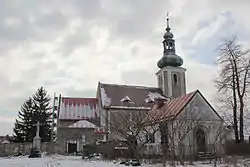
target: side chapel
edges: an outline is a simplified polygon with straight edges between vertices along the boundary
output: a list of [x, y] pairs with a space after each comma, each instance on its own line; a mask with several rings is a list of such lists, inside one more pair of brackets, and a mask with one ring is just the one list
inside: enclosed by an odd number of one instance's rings
[[[57, 142], [60, 148], [60, 153], [72, 153], [81, 151], [83, 145], [94, 141], [101, 140], [106, 141], [112, 139], [112, 132], [109, 131], [108, 118], [109, 112], [118, 112], [122, 110], [134, 111], [143, 110], [151, 112], [154, 117], [159, 121], [159, 127], [165, 127], [170, 135], [164, 140], [168, 145], [168, 149], [171, 149], [170, 145], [172, 146], [179, 147], [179, 134], [173, 132], [179, 132], [186, 133], [181, 142], [188, 151], [187, 153], [194, 149], [198, 152], [207, 151], [212, 148], [211, 146], [214, 142], [221, 141], [221, 133], [218, 134], [223, 127], [223, 120], [205, 98], [199, 90], [194, 91], [190, 93], [186, 93], [186, 79], [185, 77], [186, 69], [182, 67], [183, 63], [183, 59], [175, 53], [176, 52], [174, 36], [169, 25], [169, 19], [167, 19], [167, 26], [163, 42], [163, 57], [156, 63], [160, 70], [156, 73], [157, 79], [157, 87], [152, 87], [129, 85], [120, 85], [114, 84], [98, 83], [96, 97], [88, 98], [63, 97], [59, 99], [59, 103], [57, 121]], [[162, 142], [163, 134], [159, 132], [154, 135], [154, 140], [146, 146], [152, 146], [150, 152], [159, 153]], [[156, 104], [157, 99], [161, 99], [165, 102], [160, 105]], [[185, 120], [186, 125], [180, 128], [180, 124], [181, 120]], [[133, 102], [129, 104], [123, 103], [124, 99]], [[184, 127], [190, 127], [189, 131], [185, 132]]]

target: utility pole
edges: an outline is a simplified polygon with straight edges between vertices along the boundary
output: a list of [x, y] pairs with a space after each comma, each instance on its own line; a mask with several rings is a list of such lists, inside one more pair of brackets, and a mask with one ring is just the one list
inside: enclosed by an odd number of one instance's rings
[[51, 137], [51, 142], [53, 142], [54, 130], [54, 120], [55, 112], [56, 108], [55, 110], [56, 106], [55, 105], [56, 95], [54, 91], [53, 103], [52, 114], [52, 124]]

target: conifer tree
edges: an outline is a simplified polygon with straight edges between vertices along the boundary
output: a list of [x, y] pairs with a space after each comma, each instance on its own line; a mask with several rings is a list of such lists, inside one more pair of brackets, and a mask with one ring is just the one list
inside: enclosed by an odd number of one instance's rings
[[18, 113], [18, 117], [16, 120], [13, 131], [14, 132], [13, 137], [14, 135], [14, 141], [17, 142], [28, 142], [32, 141], [33, 135], [34, 137], [33, 133], [34, 129], [32, 123], [33, 114], [34, 110], [33, 109], [34, 107], [32, 98], [30, 98], [26, 101], [25, 101]]
[[20, 124], [22, 123], [16, 119], [16, 121], [14, 125], [13, 132], [13, 141], [16, 142], [24, 142], [25, 140], [25, 136]]
[[52, 116], [51, 108], [50, 103], [51, 99], [47, 93], [47, 91], [42, 87], [40, 87], [33, 96], [34, 108], [34, 113], [32, 121], [34, 125], [35, 124], [36, 124], [38, 120], [41, 124], [40, 131], [40, 136], [42, 140], [42, 141], [46, 142], [51, 140], [52, 120], [51, 118]]

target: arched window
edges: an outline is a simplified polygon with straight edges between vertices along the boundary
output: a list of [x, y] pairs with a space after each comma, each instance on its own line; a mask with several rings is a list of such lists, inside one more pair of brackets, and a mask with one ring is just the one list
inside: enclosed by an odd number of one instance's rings
[[171, 42], [169, 42], [169, 49], [172, 49], [173, 45], [173, 43]]
[[177, 81], [177, 76], [178, 75], [174, 74], [173, 77], [174, 84], [178, 84], [177, 83], [178, 79]]
[[206, 150], [206, 137], [205, 132], [201, 129], [200, 128], [196, 130], [196, 137], [197, 151], [200, 152], [205, 152]]

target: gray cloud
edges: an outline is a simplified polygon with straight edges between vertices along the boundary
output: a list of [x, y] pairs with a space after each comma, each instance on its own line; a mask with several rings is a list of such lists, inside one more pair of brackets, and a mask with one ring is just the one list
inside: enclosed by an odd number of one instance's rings
[[36, 20], [35, 21], [35, 25], [36, 23], [38, 27], [42, 29], [48, 30], [50, 29], [55, 30], [59, 30], [63, 27], [65, 27], [67, 23], [67, 19], [63, 14], [58, 12], [59, 13], [51, 13], [42, 15], [41, 17]]
[[0, 128], [0, 134], [4, 135], [8, 134], [11, 135], [12, 133], [13, 127], [13, 123], [7, 122], [1, 122], [1, 127], [5, 127], [4, 128]]
[[57, 51], [61, 52], [61, 54], [65, 56], [69, 56], [76, 48], [88, 45], [92, 40], [92, 39], [89, 33], [89, 28], [88, 30], [86, 24], [84, 27], [77, 30], [72, 34], [68, 35], [62, 42], [62, 47]]
[[[32, 40], [36, 41], [43, 40], [51, 40], [57, 36], [60, 31], [66, 28], [69, 18], [66, 17], [59, 11], [60, 3], [54, 4], [53, 2], [46, 6], [45, 1], [41, 1], [37, 0], [31, 1], [16, 1], [12, 0], [6, 1], [4, 0], [0, 2], [0, 42], [15, 43], [26, 42], [24, 41]], [[58, 9], [54, 8], [58, 4]]]
[[[232, 33], [237, 30], [229, 30], [228, 25], [233, 24], [237, 25], [232, 28], [241, 30], [243, 26], [246, 33], [250, 30], [250, 25], [247, 21], [245, 16], [248, 12], [249, 0], [243, 0], [239, 3], [232, 0], [228, 1], [223, 0], [219, 3], [214, 1], [201, 2], [200, 0], [189, 1], [173, 0], [166, 1], [160, 0], [130, 0], [126, 1], [108, 0], [63, 0], [25, 0], [21, 1], [11, 0], [0, 0], [0, 92], [5, 95], [0, 97], [0, 107], [15, 117], [20, 105], [43, 84], [50, 94], [56, 92], [64, 95], [81, 97], [90, 96], [95, 96], [95, 92], [98, 81], [127, 84], [156, 85], [156, 78], [154, 73], [157, 71], [156, 62], [162, 55], [162, 37], [166, 25], [165, 18], [168, 10], [171, 14], [171, 26], [176, 38], [178, 54], [184, 58], [184, 65], [187, 69], [187, 77], [189, 90], [200, 88], [211, 100], [213, 89], [211, 82], [214, 75], [214, 67], [203, 65], [191, 58], [193, 54], [199, 54], [194, 51], [200, 44], [209, 45], [210, 37], [215, 38], [214, 34]], [[222, 25], [223, 21], [216, 19], [221, 16], [221, 12], [229, 12], [231, 21]], [[208, 24], [214, 24], [215, 30], [212, 34], [213, 27], [207, 28]], [[9, 118], [3, 118], [8, 122]], [[0, 130], [0, 134], [6, 133]], [[0, 119], [4, 117], [0, 114]]]
[[73, 97], [71, 96], [76, 97], [87, 97], [85, 98], [92, 97], [90, 98], [96, 97], [96, 89], [82, 90], [78, 90], [74, 88], [73, 88], [69, 90], [68, 90], [64, 92], [63, 92], [62, 96], [68, 96]]
[[130, 70], [132, 71], [127, 71], [123, 72], [121, 76], [123, 81], [125, 82], [123, 83], [132, 84], [137, 83], [138, 85], [155, 86], [156, 86], [156, 75], [155, 77], [154, 73], [151, 73], [144, 70]]

